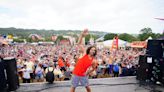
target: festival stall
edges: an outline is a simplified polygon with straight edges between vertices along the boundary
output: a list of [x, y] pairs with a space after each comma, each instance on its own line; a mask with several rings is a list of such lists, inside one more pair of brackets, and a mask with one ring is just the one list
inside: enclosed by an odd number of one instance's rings
[[147, 42], [145, 41], [135, 41], [133, 42], [132, 42], [130, 46], [132, 47], [130, 48], [146, 48], [147, 46]]

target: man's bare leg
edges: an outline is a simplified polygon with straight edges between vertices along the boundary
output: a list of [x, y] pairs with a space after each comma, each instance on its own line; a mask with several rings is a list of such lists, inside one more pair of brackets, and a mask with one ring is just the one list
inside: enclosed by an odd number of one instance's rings
[[86, 86], [86, 88], [87, 92], [91, 92], [91, 88], [88, 86]]
[[75, 92], [75, 87], [71, 87], [70, 92]]

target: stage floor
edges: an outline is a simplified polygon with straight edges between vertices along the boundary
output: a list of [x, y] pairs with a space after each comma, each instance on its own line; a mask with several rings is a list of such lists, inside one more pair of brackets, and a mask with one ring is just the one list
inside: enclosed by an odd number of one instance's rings
[[[92, 92], [154, 92], [153, 89], [154, 87], [155, 89], [156, 90], [161, 90], [159, 91], [164, 92], [164, 88], [163, 86], [151, 85], [146, 84], [140, 86], [135, 76], [130, 76], [132, 77], [125, 77], [109, 78], [92, 79], [89, 80], [91, 89], [92, 89]], [[70, 85], [71, 85], [70, 81], [56, 81], [52, 84], [50, 84], [43, 82], [45, 83], [36, 83], [24, 84], [20, 84], [20, 87], [15, 91], [18, 92], [69, 92], [70, 90]], [[86, 88], [79, 86], [81, 87], [77, 87], [76, 92], [86, 92], [85, 89]]]

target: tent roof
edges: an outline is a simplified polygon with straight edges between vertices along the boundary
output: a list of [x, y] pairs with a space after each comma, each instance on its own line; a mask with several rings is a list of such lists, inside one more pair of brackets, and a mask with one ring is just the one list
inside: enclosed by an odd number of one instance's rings
[[151, 40], [152, 38], [150, 35], [145, 41]]
[[95, 42], [102, 41], [104, 40], [104, 36], [101, 37], [95, 40], [97, 41]]
[[[127, 46], [125, 45], [129, 44], [129, 42], [119, 39], [118, 40], [118, 45], [121, 46]], [[102, 42], [104, 46], [112, 46], [112, 44], [113, 40], [107, 40], [103, 42]]]

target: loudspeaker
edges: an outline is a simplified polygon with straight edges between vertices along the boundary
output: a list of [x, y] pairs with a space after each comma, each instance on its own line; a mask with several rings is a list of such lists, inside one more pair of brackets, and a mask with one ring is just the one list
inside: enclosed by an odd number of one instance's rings
[[164, 58], [160, 58], [159, 61], [160, 68], [159, 68], [161, 73], [160, 76], [160, 81], [163, 85], [164, 83]]
[[[136, 77], [137, 79], [142, 81], [149, 80], [150, 80], [151, 76], [151, 70], [152, 70], [151, 66], [152, 68], [153, 57], [146, 55], [140, 55], [139, 58], [139, 62], [137, 72], [137, 76]], [[151, 62], [147, 59], [151, 57], [152, 61], [152, 62]]]
[[19, 83], [17, 69], [16, 63], [16, 59], [11, 57], [7, 57], [9, 58], [4, 58], [4, 60], [3, 60], [5, 64], [5, 66], [7, 78], [8, 87], [9, 91], [14, 91], [19, 87]]
[[148, 41], [147, 47], [146, 54], [153, 56], [157, 58], [162, 58], [164, 55], [163, 49], [164, 41], [164, 40], [148, 40]]
[[3, 60], [0, 58], [0, 92], [5, 92], [5, 91], [7, 88], [6, 80], [5, 73], [5, 69]]
[[159, 58], [155, 58], [153, 62], [153, 66], [151, 67], [152, 69], [152, 73], [151, 71], [152, 77], [151, 75], [151, 80], [153, 83], [160, 82], [162, 77], [162, 75], [160, 67], [160, 59]]
[[146, 70], [148, 67], [147, 63], [146, 62], [146, 56], [144, 55], [140, 55], [139, 58], [139, 63], [137, 71], [137, 76], [136, 76], [138, 80], [146, 80], [147, 79], [147, 75]]

